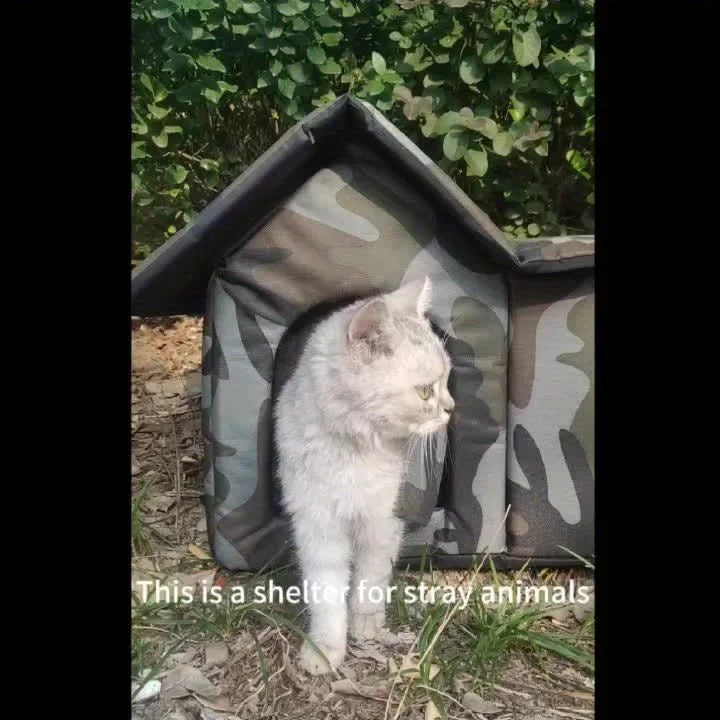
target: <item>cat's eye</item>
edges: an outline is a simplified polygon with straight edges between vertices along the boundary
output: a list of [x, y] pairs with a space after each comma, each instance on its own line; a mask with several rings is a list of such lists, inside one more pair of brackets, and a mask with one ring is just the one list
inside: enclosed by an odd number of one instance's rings
[[432, 389], [433, 391], [432, 385], [423, 385], [421, 386], [417, 386], [416, 389], [419, 396], [423, 401], [429, 399], [432, 394]]

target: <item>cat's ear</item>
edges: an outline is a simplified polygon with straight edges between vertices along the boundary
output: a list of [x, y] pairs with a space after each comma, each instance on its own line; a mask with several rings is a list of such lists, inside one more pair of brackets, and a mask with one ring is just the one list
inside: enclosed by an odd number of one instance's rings
[[432, 292], [432, 285], [429, 276], [405, 284], [389, 295], [388, 299], [394, 309], [400, 312], [408, 314], [416, 313], [421, 318], [430, 307]]
[[375, 346], [382, 335], [389, 316], [388, 308], [383, 299], [379, 298], [368, 301], [358, 309], [349, 324], [347, 334], [348, 341], [352, 346], [361, 343], [365, 343], [370, 347]]

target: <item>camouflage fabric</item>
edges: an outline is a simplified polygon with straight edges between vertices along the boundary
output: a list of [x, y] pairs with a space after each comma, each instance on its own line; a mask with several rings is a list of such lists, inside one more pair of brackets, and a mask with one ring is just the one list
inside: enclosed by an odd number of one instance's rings
[[561, 546], [583, 556], [592, 555], [594, 547], [594, 278], [586, 273], [553, 276], [513, 277], [511, 284], [511, 335], [509, 377], [508, 466], [508, 501], [511, 506], [508, 525], [508, 552], [513, 555], [531, 557], [554, 557], [568, 555]]
[[430, 274], [435, 287], [431, 319], [446, 336], [454, 367], [450, 381], [459, 417], [449, 436], [447, 450], [455, 477], [446, 483], [444, 505], [450, 531], [429, 532], [440, 494], [446, 448], [437, 442], [434, 464], [423, 474], [418, 454], [413, 461], [400, 497], [398, 513], [408, 523], [412, 539], [404, 554], [418, 554], [418, 537], [436, 552], [474, 553], [486, 548], [494, 536], [493, 552], [503, 551], [505, 540], [501, 522], [505, 508], [505, 436], [508, 303], [506, 282], [497, 268], [464, 249], [469, 243], [455, 224], [436, 214], [431, 206], [386, 168], [379, 159], [360, 147], [349, 147], [346, 161], [320, 170], [283, 203], [276, 213], [217, 269], [210, 282], [205, 326], [204, 385], [204, 425], [207, 448], [205, 475], [206, 500], [214, 552], [219, 562], [232, 569], [254, 568], [286, 560], [289, 543], [289, 525], [271, 504], [270, 386], [274, 352], [286, 327], [301, 313], [316, 303], [346, 295], [393, 290], [403, 283]]
[[[540, 238], [510, 246], [503, 234], [433, 162], [373, 108], [353, 98], [345, 99], [356, 121], [355, 132], [367, 132], [414, 176], [411, 182], [360, 140], [342, 137], [342, 151], [293, 190], [250, 230], [244, 225], [223, 241], [226, 251], [208, 284], [203, 353], [203, 427], [206, 444], [205, 497], [212, 548], [219, 563], [231, 569], [254, 569], [286, 562], [292, 553], [290, 525], [274, 503], [270, 396], [275, 350], [285, 330], [296, 317], [314, 304], [346, 296], [391, 291], [405, 282], [430, 274], [434, 287], [431, 321], [444, 337], [454, 365], [449, 382], [457, 409], [446, 442], [435, 443], [431, 464], [421, 462], [419, 451], [412, 457], [396, 510], [408, 529], [400, 558], [411, 560], [429, 552], [437, 565], [456, 556], [471, 558], [486, 550], [497, 558], [575, 561], [561, 546], [586, 556], [594, 552], [593, 359], [593, 236]], [[332, 106], [312, 114], [286, 137], [297, 139], [302, 134], [320, 143], [325, 121], [334, 111]], [[267, 155], [253, 165], [261, 176]], [[512, 507], [506, 529], [502, 522], [508, 503]], [[280, 142], [271, 154], [275, 159], [285, 151]]]

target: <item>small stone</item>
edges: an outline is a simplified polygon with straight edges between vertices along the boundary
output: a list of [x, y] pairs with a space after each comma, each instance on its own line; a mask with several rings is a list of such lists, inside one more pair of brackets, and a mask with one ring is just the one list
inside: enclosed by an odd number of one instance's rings
[[215, 666], [222, 666], [227, 662], [229, 654], [226, 644], [222, 642], [216, 642], [207, 645], [205, 649], [205, 668], [209, 668]]

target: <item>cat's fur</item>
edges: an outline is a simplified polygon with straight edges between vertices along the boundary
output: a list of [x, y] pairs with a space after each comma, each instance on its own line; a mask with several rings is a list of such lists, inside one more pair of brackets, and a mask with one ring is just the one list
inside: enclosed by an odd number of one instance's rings
[[[385, 601], [367, 597], [370, 586], [386, 589], [401, 540], [403, 525], [393, 514], [411, 440], [444, 429], [455, 404], [446, 387], [451, 360], [425, 316], [430, 300], [430, 280], [426, 278], [388, 294], [358, 301], [333, 313], [313, 328], [296, 366], [282, 388], [274, 408], [277, 463], [284, 508], [291, 517], [295, 543], [303, 575], [310, 588], [316, 582], [317, 601], [310, 601], [310, 635], [331, 665], [306, 642], [301, 649], [300, 664], [312, 674], [327, 672], [344, 660], [348, 627], [352, 636], [369, 640], [385, 625]], [[422, 400], [423, 386], [432, 386], [430, 398]], [[349, 587], [347, 602], [343, 591]]]

